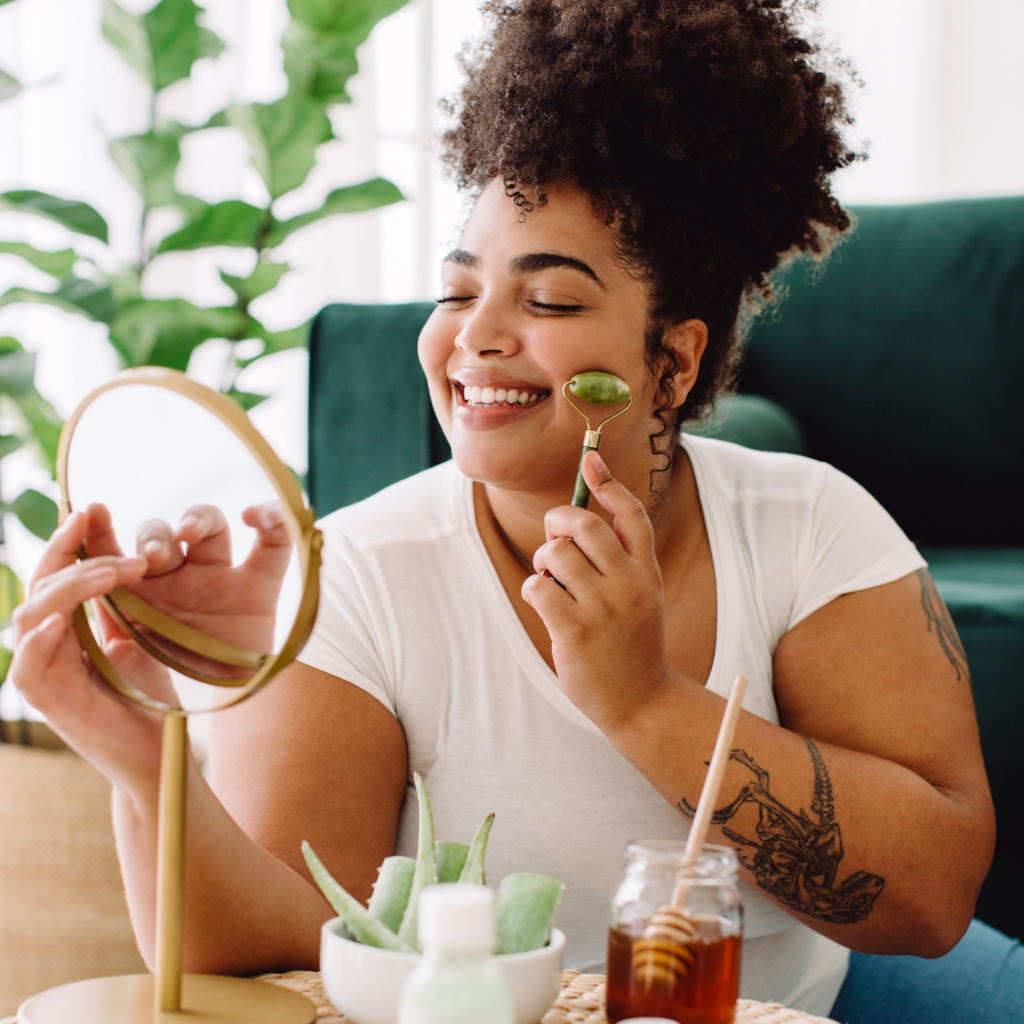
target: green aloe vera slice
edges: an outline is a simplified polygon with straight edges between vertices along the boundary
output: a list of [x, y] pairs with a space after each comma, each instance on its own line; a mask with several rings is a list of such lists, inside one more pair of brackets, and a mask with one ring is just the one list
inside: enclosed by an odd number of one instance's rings
[[370, 916], [369, 912], [334, 879], [307, 842], [303, 841], [302, 851], [308, 867], [321, 891], [356, 939], [363, 944], [396, 951], [413, 952], [411, 945], [396, 935], [380, 921]]
[[435, 846], [435, 854], [437, 866], [438, 883], [458, 882], [469, 853], [469, 847], [462, 843], [443, 841], [436, 841]]
[[411, 891], [416, 864], [413, 858], [402, 856], [393, 856], [385, 859], [380, 867], [368, 908], [370, 916], [383, 923], [393, 932], [397, 934]]
[[484, 861], [488, 837], [495, 817], [494, 813], [489, 813], [479, 827], [470, 847], [466, 861], [458, 878], [458, 882], [474, 884], [486, 884], [484, 868]]
[[553, 919], [564, 889], [564, 884], [548, 876], [531, 873], [515, 873], [506, 876], [500, 884], [496, 898], [497, 954], [519, 953], [541, 948], [549, 941]]
[[588, 371], [577, 374], [570, 379], [568, 389], [572, 394], [589, 403], [610, 406], [618, 405], [626, 402], [630, 396], [630, 389], [627, 383], [614, 375], [597, 371]]
[[398, 933], [400, 939], [419, 951], [417, 931], [419, 893], [426, 887], [438, 884], [438, 878], [433, 819], [429, 799], [421, 777], [418, 773], [414, 773], [414, 781], [418, 797], [419, 811], [419, 829], [417, 859], [411, 890]]

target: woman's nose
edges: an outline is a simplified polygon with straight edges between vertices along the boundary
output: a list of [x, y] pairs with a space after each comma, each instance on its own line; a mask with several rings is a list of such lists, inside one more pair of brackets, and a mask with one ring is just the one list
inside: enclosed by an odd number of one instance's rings
[[455, 340], [455, 345], [467, 353], [475, 356], [494, 355], [511, 355], [519, 350], [520, 340], [508, 321], [492, 303], [480, 303], [464, 323]]

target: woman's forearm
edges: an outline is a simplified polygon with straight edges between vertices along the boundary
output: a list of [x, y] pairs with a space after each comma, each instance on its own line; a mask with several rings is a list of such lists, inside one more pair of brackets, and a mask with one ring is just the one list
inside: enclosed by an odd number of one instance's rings
[[[318, 969], [320, 925], [334, 914], [319, 892], [293, 869], [255, 843], [236, 824], [212, 792], [195, 763], [189, 759], [186, 836], [184, 935], [184, 970], [191, 973], [251, 974], [269, 970]], [[113, 802], [114, 827], [131, 919], [146, 964], [153, 967], [155, 946], [158, 801], [154, 785], [153, 791], [135, 792], [115, 788]]]
[[[889, 760], [806, 738], [745, 712], [741, 716], [708, 839], [734, 848], [739, 856], [742, 877], [814, 929], [851, 948], [866, 952], [936, 956], [949, 950], [970, 923], [978, 890], [990, 863], [992, 839], [986, 799], [947, 788]], [[724, 699], [671, 673], [653, 698], [626, 721], [604, 730], [614, 744], [685, 818], [693, 817], [724, 709]]]

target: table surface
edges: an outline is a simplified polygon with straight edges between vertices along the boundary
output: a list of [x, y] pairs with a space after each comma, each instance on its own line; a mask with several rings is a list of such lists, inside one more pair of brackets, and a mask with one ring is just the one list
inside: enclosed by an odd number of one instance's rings
[[[604, 1008], [604, 975], [584, 975], [572, 970], [563, 971], [561, 994], [539, 1024], [607, 1024]], [[260, 975], [261, 980], [292, 989], [306, 996], [317, 1007], [317, 1024], [353, 1024], [350, 1018], [338, 1013], [327, 998], [318, 972], [294, 971], [283, 974]], [[738, 1000], [734, 1024], [834, 1024], [834, 1022], [776, 1004], [767, 1004], [749, 1000]]]

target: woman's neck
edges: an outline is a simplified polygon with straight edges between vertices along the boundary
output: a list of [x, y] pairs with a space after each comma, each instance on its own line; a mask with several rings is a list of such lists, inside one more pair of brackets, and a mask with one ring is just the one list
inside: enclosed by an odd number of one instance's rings
[[[558, 493], [515, 491], [485, 484], [480, 486], [485, 506], [497, 535], [512, 556], [530, 573], [534, 552], [547, 540], [543, 518], [550, 509], [569, 502], [570, 488]], [[654, 528], [656, 550], [660, 557], [663, 551], [674, 545], [681, 528], [685, 529], [686, 516], [674, 514], [686, 500], [685, 492], [691, 490], [696, 498], [692, 469], [684, 450], [678, 446], [670, 465], [662, 471], [650, 473], [648, 469], [631, 480], [619, 479], [644, 504]], [[610, 523], [612, 518], [592, 496], [588, 508]]]

